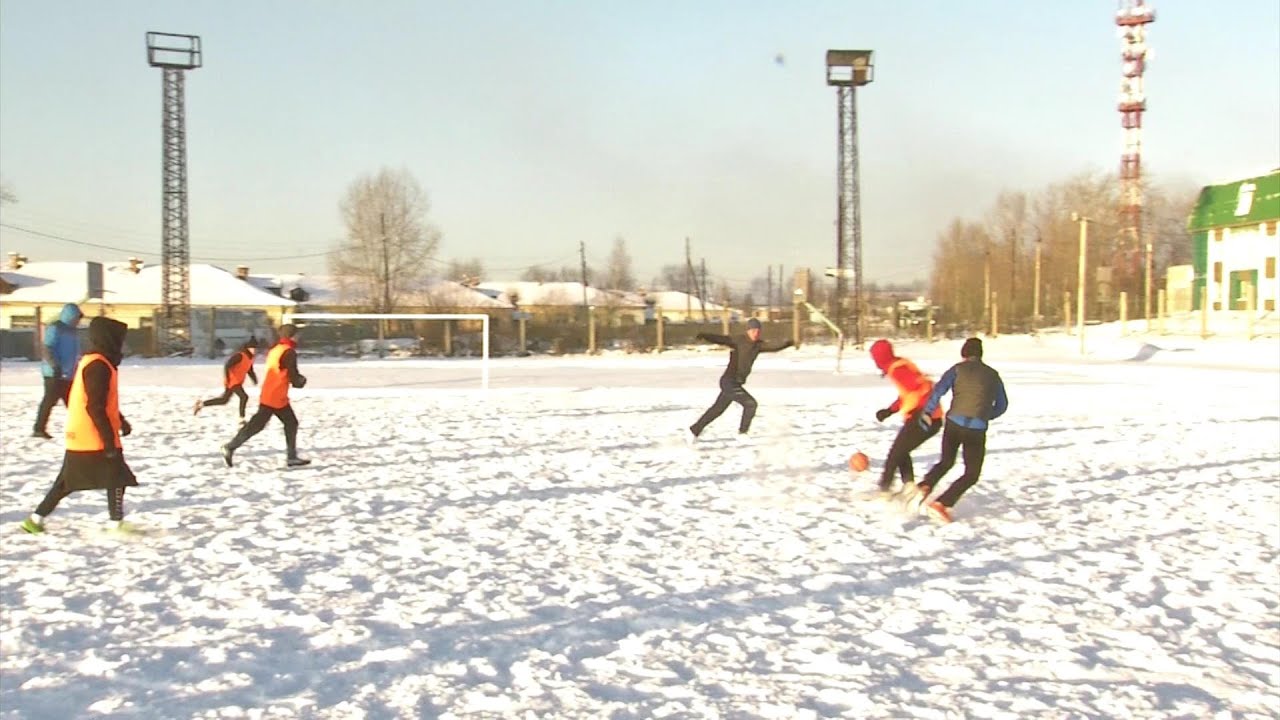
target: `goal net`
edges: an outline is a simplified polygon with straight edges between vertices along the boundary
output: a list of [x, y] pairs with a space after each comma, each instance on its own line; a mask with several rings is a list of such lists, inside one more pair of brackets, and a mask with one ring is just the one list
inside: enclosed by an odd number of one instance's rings
[[319, 313], [304, 313], [284, 313], [283, 323], [362, 321], [367, 320], [379, 321], [380, 326], [383, 321], [462, 321], [479, 322], [481, 326], [480, 339], [481, 388], [487, 390], [489, 386], [490, 339], [490, 316], [483, 313]]

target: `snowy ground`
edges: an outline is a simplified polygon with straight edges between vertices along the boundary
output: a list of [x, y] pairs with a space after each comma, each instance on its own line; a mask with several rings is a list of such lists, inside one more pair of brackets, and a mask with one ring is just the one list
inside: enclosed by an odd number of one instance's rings
[[[725, 354], [718, 350], [651, 356], [500, 359], [483, 393], [476, 361], [302, 361], [311, 383], [294, 394], [310, 469], [285, 471], [278, 423], [246, 445], [229, 471], [216, 450], [234, 432], [234, 410], [213, 407], [193, 419], [190, 404], [218, 388], [214, 361], [125, 362], [121, 405], [135, 428], [125, 452], [143, 484], [126, 497], [130, 518], [148, 531], [127, 540], [102, 533], [103, 493], [74, 495], [49, 519], [47, 534], [29, 537], [15, 526], [41, 498], [61, 462], [60, 444], [27, 438], [39, 393], [34, 364], [0, 366], [0, 430], [4, 585], [0, 589], [0, 719], [63, 718], [1275, 718], [1280, 707], [1280, 344], [1096, 338], [1084, 359], [1069, 336], [988, 340], [988, 359], [1007, 383], [1012, 409], [992, 429], [983, 480], [962, 500], [950, 527], [902, 515], [864, 497], [897, 426], [872, 416], [895, 395], [861, 352], [850, 352], [837, 376], [831, 351], [814, 347], [762, 357], [749, 384], [762, 406], [751, 438], [738, 442], [735, 406], [691, 448], [681, 434], [712, 399]], [[955, 359], [959, 341], [901, 347], [935, 378]], [[852, 476], [844, 461], [857, 448], [873, 457], [872, 472]], [[936, 438], [917, 452], [918, 473], [937, 458]], [[66, 412], [59, 406], [50, 429], [58, 435]]]

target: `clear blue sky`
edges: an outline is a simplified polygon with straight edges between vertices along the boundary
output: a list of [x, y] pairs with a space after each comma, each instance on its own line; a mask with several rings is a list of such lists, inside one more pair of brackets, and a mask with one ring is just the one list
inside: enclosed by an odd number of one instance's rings
[[[666, 263], [681, 262], [685, 237], [714, 274], [741, 286], [773, 265], [823, 267], [835, 265], [836, 96], [825, 84], [824, 55], [830, 47], [875, 50], [875, 83], [858, 91], [865, 268], [869, 281], [927, 278], [936, 234], [955, 216], [979, 217], [1003, 188], [1032, 190], [1080, 171], [1116, 169], [1121, 148], [1119, 113], [1120, 49], [1112, 1], [725, 2], [658, 0], [654, 2], [370, 0], [223, 0], [215, 2], [0, 0], [0, 177], [20, 200], [3, 208], [0, 221], [53, 235], [129, 249], [157, 261], [160, 245], [161, 72], [145, 63], [146, 30], [202, 35], [205, 65], [186, 78], [192, 258], [247, 263], [257, 272], [324, 272], [322, 253], [342, 237], [338, 203], [350, 182], [384, 166], [409, 169], [429, 194], [443, 259], [481, 257], [493, 279], [513, 278], [529, 263], [575, 264], [580, 240], [592, 265], [602, 266], [617, 235], [626, 239], [642, 282]], [[1273, 0], [1155, 0], [1143, 167], [1163, 180], [1197, 185], [1263, 172], [1280, 165], [1280, 4]], [[122, 258], [126, 253], [93, 250], [0, 227], [0, 248], [37, 259]]]

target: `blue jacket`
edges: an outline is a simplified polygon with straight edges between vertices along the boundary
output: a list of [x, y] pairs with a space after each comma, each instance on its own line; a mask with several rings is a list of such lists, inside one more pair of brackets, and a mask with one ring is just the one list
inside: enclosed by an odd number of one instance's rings
[[971, 358], [955, 365], [945, 372], [933, 389], [922, 410], [927, 417], [938, 407], [942, 397], [948, 392], [952, 392], [952, 403], [946, 415], [947, 421], [972, 430], [987, 431], [989, 420], [993, 420], [1004, 414], [1009, 406], [1005, 388], [998, 372], [986, 365], [979, 359]]
[[77, 305], [69, 303], [62, 307], [59, 320], [47, 326], [44, 335], [44, 343], [46, 355], [42, 364], [42, 376], [52, 378], [70, 378], [74, 372], [80, 357], [79, 337], [76, 329], [82, 316], [81, 312]]

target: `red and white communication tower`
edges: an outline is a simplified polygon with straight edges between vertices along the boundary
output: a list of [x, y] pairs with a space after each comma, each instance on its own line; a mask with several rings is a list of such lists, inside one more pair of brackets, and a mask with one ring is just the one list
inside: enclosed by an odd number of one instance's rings
[[1115, 22], [1119, 29], [1122, 42], [1122, 73], [1121, 90], [1118, 103], [1123, 131], [1123, 147], [1120, 166], [1122, 243], [1117, 253], [1117, 264], [1131, 280], [1136, 280], [1142, 237], [1142, 220], [1143, 198], [1141, 179], [1141, 138], [1142, 120], [1146, 107], [1143, 77], [1149, 49], [1146, 42], [1146, 26], [1155, 21], [1155, 11], [1141, 0], [1120, 0]]

